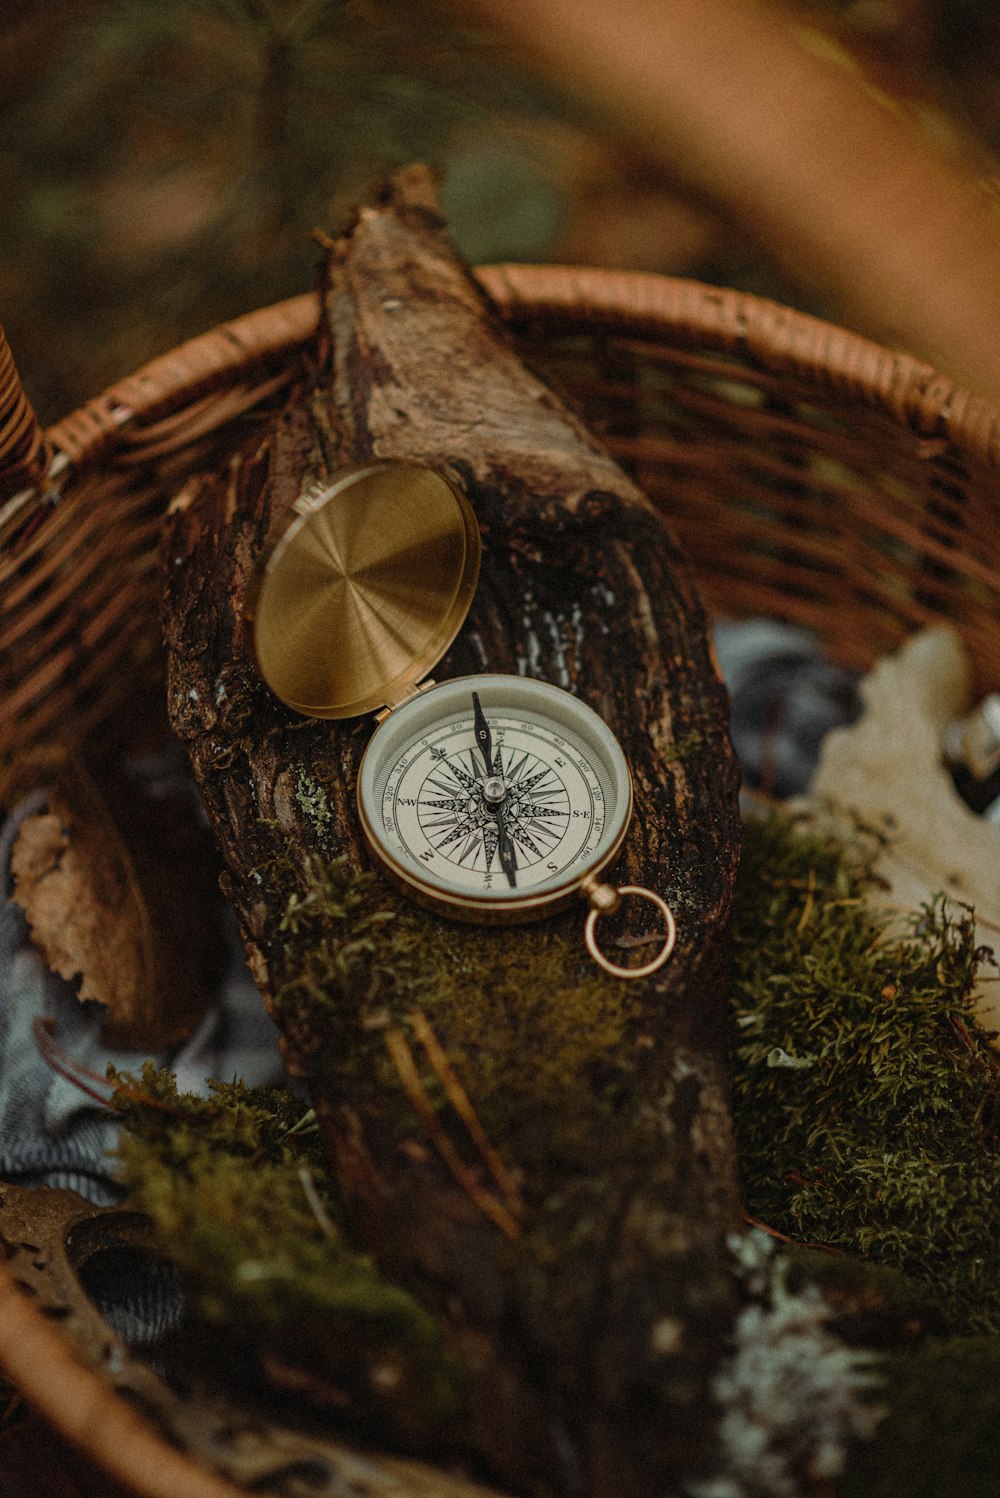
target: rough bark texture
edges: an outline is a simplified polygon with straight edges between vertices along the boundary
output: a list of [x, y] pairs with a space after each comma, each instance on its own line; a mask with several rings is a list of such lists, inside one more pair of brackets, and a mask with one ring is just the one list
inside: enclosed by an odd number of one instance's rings
[[[228, 868], [228, 884], [262, 991], [284, 1029], [290, 1062], [307, 1077], [355, 1231], [381, 1263], [439, 1315], [466, 1382], [462, 1414], [424, 1441], [466, 1453], [482, 1472], [516, 1487], [643, 1498], [704, 1469], [713, 1433], [708, 1388], [734, 1309], [725, 1242], [739, 1217], [722, 1056], [728, 925], [738, 842], [736, 779], [726, 731], [726, 699], [712, 662], [702, 610], [671, 538], [642, 496], [559, 400], [520, 363], [445, 237], [426, 173], [414, 168], [400, 176], [331, 251], [325, 299], [329, 343], [276, 426], [223, 473], [198, 482], [179, 498], [164, 542], [171, 719], [188, 747]], [[450, 473], [467, 491], [483, 530], [483, 573], [469, 618], [434, 679], [484, 670], [528, 674], [571, 689], [596, 708], [620, 739], [634, 774], [636, 812], [615, 878], [661, 890], [674, 906], [681, 938], [672, 961], [652, 979], [627, 984], [600, 976], [582, 952], [582, 911], [511, 929], [453, 927], [378, 884], [378, 901], [416, 941], [425, 967], [374, 963], [350, 1013], [350, 991], [326, 1011], [290, 1002], [286, 992], [301, 960], [282, 925], [289, 882], [269, 877], [278, 863], [307, 889], [311, 856], [345, 854], [351, 866], [366, 867], [353, 801], [357, 766], [373, 723], [328, 724], [297, 719], [269, 695], [255, 674], [243, 606], [254, 567], [304, 485], [343, 463], [373, 456], [418, 459]], [[520, 1231], [504, 1233], [449, 1172], [388, 1060], [377, 1024], [401, 1031], [415, 1006], [426, 1014], [493, 1142], [519, 1182]], [[460, 1150], [469, 1143], [434, 1105]]]

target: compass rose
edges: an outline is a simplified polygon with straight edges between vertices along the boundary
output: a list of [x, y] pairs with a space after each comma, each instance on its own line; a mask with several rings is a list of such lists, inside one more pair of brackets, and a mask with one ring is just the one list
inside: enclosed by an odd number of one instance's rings
[[[487, 873], [492, 870], [499, 843], [498, 821], [484, 794], [485, 779], [476, 758], [464, 749], [439, 756], [423, 781], [418, 798], [419, 823], [431, 846], [455, 864]], [[515, 868], [526, 868], [549, 857], [562, 838], [570, 818], [569, 794], [557, 771], [526, 749], [506, 750], [501, 742], [492, 755], [493, 775], [505, 786], [504, 824], [514, 849]]]

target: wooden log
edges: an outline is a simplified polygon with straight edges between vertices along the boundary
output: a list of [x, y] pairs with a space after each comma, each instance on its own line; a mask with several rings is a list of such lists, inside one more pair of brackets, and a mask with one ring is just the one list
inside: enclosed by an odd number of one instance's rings
[[[378, 1261], [437, 1314], [463, 1378], [462, 1409], [444, 1426], [404, 1416], [399, 1438], [467, 1459], [496, 1481], [566, 1493], [653, 1495], [705, 1468], [713, 1438], [708, 1386], [731, 1321], [734, 1300], [725, 1242], [740, 1220], [722, 1054], [727, 937], [738, 842], [736, 775], [727, 734], [727, 701], [712, 660], [703, 612], [673, 540], [642, 495], [560, 400], [521, 363], [445, 235], [427, 172], [408, 168], [331, 249], [323, 298], [326, 337], [282, 416], [225, 469], [191, 484], [176, 501], [163, 543], [171, 721], [186, 743], [223, 853], [255, 976], [283, 1032], [290, 1065], [307, 1078], [354, 1231]], [[435, 680], [485, 670], [530, 675], [571, 689], [599, 712], [621, 741], [634, 778], [636, 811], [615, 878], [660, 890], [675, 908], [680, 935], [672, 961], [652, 978], [627, 982], [602, 975], [583, 952], [581, 911], [514, 928], [465, 927], [417, 910], [378, 877], [365, 899], [395, 920], [359, 931], [322, 899], [316, 859], [342, 855], [351, 870], [367, 868], [353, 800], [357, 766], [374, 725], [298, 719], [267, 692], [254, 669], [246, 606], [254, 572], [304, 486], [343, 464], [372, 457], [412, 459], [439, 468], [466, 490], [485, 544], [480, 585], [466, 624], [435, 672]], [[465, 1098], [490, 1143], [478, 1145], [457, 1111]]]

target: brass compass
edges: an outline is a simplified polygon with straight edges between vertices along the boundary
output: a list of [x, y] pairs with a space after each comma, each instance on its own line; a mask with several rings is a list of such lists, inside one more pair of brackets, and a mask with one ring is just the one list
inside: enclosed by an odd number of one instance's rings
[[[591, 904], [584, 935], [591, 957], [618, 977], [641, 977], [658, 969], [672, 952], [677, 934], [671, 909], [657, 893], [634, 886], [615, 888], [597, 878], [621, 850], [632, 812], [632, 781], [620, 746], [605, 722], [579, 698], [548, 683], [525, 677], [486, 673], [435, 684], [424, 678], [451, 644], [466, 616], [478, 580], [481, 536], [466, 497], [439, 472], [413, 463], [376, 461], [346, 469], [303, 493], [295, 517], [263, 563], [254, 604], [254, 640], [260, 674], [277, 697], [298, 712], [318, 718], [350, 718], [382, 709], [359, 770], [357, 795], [360, 826], [373, 856], [414, 899], [456, 919], [487, 923], [527, 921], [564, 907], [581, 895]], [[618, 965], [597, 945], [596, 924], [626, 896], [642, 897], [658, 908], [665, 927], [655, 957], [640, 966]]]

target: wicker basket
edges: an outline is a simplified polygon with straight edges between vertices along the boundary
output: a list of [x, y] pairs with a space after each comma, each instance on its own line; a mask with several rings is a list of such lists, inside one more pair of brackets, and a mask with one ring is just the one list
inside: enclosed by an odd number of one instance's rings
[[[577, 404], [589, 424], [665, 513], [688, 552], [710, 610], [730, 616], [764, 613], [817, 631], [832, 659], [863, 668], [918, 626], [946, 618], [958, 628], [971, 655], [980, 692], [1000, 687], [1000, 410], [923, 364], [840, 329], [755, 297], [650, 275], [506, 265], [480, 271], [525, 357]], [[317, 324], [317, 300], [306, 295], [227, 324], [152, 363], [43, 434], [37, 432], [3, 343], [0, 347], [0, 714], [0, 765], [55, 738], [108, 754], [127, 737], [137, 698], [161, 693], [156, 542], [163, 508], [186, 474], [218, 459], [282, 401]], [[82, 1431], [80, 1383], [46, 1375], [43, 1348], [59, 1335], [46, 1325], [37, 1376], [23, 1385], [54, 1423], [143, 1493], [222, 1491], [189, 1463], [184, 1482], [141, 1454], [135, 1415], [104, 1422], [100, 1453]], [[25, 1302], [17, 1314], [42, 1320]]]
[[[685, 546], [710, 609], [733, 616], [757, 612], [810, 626], [839, 662], [864, 668], [914, 628], [944, 617], [955, 623], [970, 651], [982, 691], [1000, 686], [1000, 410], [914, 359], [760, 298], [652, 275], [505, 265], [480, 271], [526, 357], [575, 401], [588, 423], [664, 512]], [[316, 326], [316, 299], [304, 296], [231, 322], [158, 359], [50, 429], [41, 448], [34, 446], [15, 380], [0, 418], [0, 494], [11, 496], [0, 508], [0, 754], [8, 756], [56, 737], [95, 748], [114, 746], [136, 693], [155, 691], [159, 657], [156, 542], [161, 510], [186, 473], [220, 456], [282, 399]], [[24, 475], [47, 458], [53, 484], [26, 492]]]

